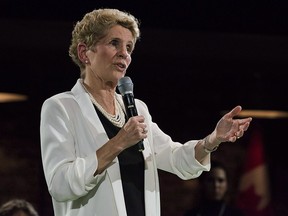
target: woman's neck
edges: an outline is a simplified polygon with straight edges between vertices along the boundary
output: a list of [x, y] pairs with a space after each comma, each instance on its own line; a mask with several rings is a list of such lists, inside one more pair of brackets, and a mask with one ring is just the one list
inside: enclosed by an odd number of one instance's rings
[[115, 87], [114, 89], [106, 85], [107, 86], [100, 86], [96, 83], [94, 83], [83, 81], [83, 85], [84, 87], [97, 102], [99, 104], [109, 113], [114, 115], [115, 113]]

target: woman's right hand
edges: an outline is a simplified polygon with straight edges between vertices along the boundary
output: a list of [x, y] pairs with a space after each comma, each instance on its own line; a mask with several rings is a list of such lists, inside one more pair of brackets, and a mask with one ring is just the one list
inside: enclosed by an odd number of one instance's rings
[[130, 117], [127, 122], [119, 132], [116, 136], [120, 140], [123, 145], [122, 147], [125, 149], [129, 147], [138, 143], [139, 141], [144, 139], [147, 138], [147, 129], [146, 131], [147, 125], [146, 126], [145, 121], [144, 117], [139, 115], [139, 116]]
[[141, 140], [147, 138], [147, 132], [146, 127], [148, 126], [144, 123], [144, 119], [145, 120], [143, 116], [135, 116], [130, 118], [127, 122], [116, 135], [100, 148], [96, 151], [96, 156], [98, 160], [98, 162], [96, 170], [94, 174], [94, 176], [103, 172], [107, 167], [111, 165], [111, 163], [123, 150], [136, 144]]

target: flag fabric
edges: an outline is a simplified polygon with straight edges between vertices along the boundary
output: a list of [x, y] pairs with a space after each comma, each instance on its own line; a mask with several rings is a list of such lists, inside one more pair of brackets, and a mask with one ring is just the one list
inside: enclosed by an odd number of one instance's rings
[[237, 198], [237, 206], [241, 208], [244, 212], [246, 216], [274, 216], [271, 203], [270, 196], [269, 179], [268, 171], [265, 158], [265, 154], [263, 144], [263, 137], [261, 132], [259, 128], [252, 131], [250, 140], [247, 147], [246, 155], [246, 159], [244, 163], [242, 176], [240, 177], [239, 190], [239, 194]]

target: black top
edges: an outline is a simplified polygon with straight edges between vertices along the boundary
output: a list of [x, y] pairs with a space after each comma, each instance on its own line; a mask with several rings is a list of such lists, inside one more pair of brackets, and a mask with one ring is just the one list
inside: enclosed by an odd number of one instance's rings
[[206, 201], [208, 202], [204, 202], [202, 206], [192, 209], [188, 210], [184, 215], [185, 216], [244, 216], [243, 212], [239, 209], [233, 206], [227, 204], [223, 201]]
[[[142, 153], [138, 151], [138, 147], [139, 146], [135, 145], [126, 149], [119, 154], [118, 158], [120, 165], [121, 177], [126, 207], [127, 216], [145, 216], [144, 187], [144, 159]], [[101, 121], [109, 139], [113, 137], [119, 132], [120, 128], [112, 124], [98, 109], [95, 105], [94, 106]]]

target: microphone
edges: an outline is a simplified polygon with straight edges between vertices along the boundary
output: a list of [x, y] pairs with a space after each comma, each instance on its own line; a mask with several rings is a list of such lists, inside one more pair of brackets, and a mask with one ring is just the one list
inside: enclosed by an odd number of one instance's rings
[[[135, 103], [134, 99], [133, 88], [133, 83], [130, 77], [126, 76], [124, 77], [122, 77], [118, 82], [118, 86], [117, 86], [119, 91], [122, 96], [127, 116], [128, 116], [128, 118], [135, 116], [138, 116], [138, 114]], [[142, 140], [137, 143], [140, 152], [144, 150], [143, 140]]]

